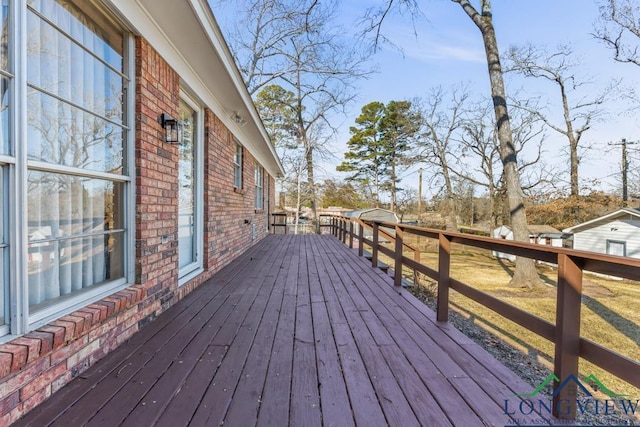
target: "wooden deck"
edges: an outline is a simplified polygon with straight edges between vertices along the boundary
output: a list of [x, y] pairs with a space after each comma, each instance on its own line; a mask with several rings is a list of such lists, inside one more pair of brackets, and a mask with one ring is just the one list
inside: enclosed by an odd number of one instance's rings
[[534, 417], [513, 419], [504, 414], [504, 401], [532, 389], [473, 342], [448, 324], [438, 324], [432, 312], [405, 290], [393, 287], [393, 280], [331, 236], [271, 235], [140, 331], [134, 337], [20, 420], [16, 425], [183, 426], [287, 426], [413, 426], [459, 426], [536, 424]]

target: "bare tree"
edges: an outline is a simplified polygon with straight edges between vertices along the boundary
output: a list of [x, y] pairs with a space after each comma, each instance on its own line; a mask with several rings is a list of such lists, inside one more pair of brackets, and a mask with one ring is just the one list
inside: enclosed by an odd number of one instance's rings
[[562, 110], [563, 119], [561, 125], [553, 120], [550, 113], [536, 107], [532, 108], [528, 103], [519, 103], [518, 107], [538, 116], [550, 128], [566, 137], [568, 141], [570, 164], [570, 195], [576, 198], [579, 194], [579, 170], [580, 156], [579, 149], [581, 140], [584, 134], [603, 114], [602, 105], [606, 99], [606, 91], [601, 94], [582, 96], [578, 92], [587, 82], [580, 81], [575, 71], [580, 67], [580, 63], [574, 59], [571, 47], [567, 45], [560, 45], [556, 52], [548, 53], [546, 49], [536, 48], [530, 45], [520, 47], [511, 47], [507, 54], [508, 62], [507, 71], [519, 73], [526, 77], [542, 79], [546, 80], [557, 86]]
[[606, 0], [600, 4], [600, 16], [596, 24], [594, 36], [602, 41], [610, 48], [614, 51], [614, 59], [619, 62], [635, 64], [640, 67], [640, 47], [638, 44], [640, 37], [640, 4], [635, 0]]
[[468, 93], [463, 89], [454, 89], [449, 93], [441, 87], [435, 87], [425, 101], [422, 114], [425, 131], [423, 143], [419, 144], [417, 158], [427, 162], [436, 168], [436, 173], [441, 176], [444, 182], [444, 194], [446, 203], [447, 219], [447, 229], [458, 230], [458, 225], [454, 189], [449, 162], [456, 140], [454, 135], [462, 122], [463, 107], [468, 98]]
[[[479, 12], [468, 0], [451, 0], [460, 6], [481, 32], [486, 54], [496, 125], [507, 195], [512, 227], [515, 240], [527, 242], [529, 238], [523, 191], [521, 185], [516, 152], [513, 141], [513, 136], [508, 111], [507, 100], [499, 51], [493, 21], [493, 15], [490, 0], [481, 0], [481, 7]], [[536, 270], [534, 260], [517, 256], [514, 275], [511, 281], [511, 285], [532, 287], [536, 285], [540, 280]]]
[[[501, 62], [493, 21], [493, 14], [490, 0], [480, 0], [480, 9], [475, 8], [470, 0], [451, 0], [460, 6], [462, 10], [478, 28], [482, 37], [486, 56], [497, 130], [498, 140], [500, 144], [500, 154], [504, 172], [510, 216], [515, 240], [525, 242], [529, 241], [524, 196], [521, 186], [517, 162], [517, 153], [514, 147]], [[367, 15], [365, 34], [376, 33], [375, 43], [381, 40], [379, 36], [385, 18], [394, 10], [409, 13], [412, 17], [421, 14], [417, 0], [386, 0], [381, 8], [375, 10]], [[531, 287], [540, 282], [535, 266], [534, 260], [517, 256], [515, 273], [511, 281], [511, 285]]]
[[[251, 94], [276, 84], [293, 93], [291, 108], [297, 141], [304, 153], [306, 162], [305, 168], [307, 189], [313, 216], [316, 217], [317, 196], [316, 191], [316, 165], [318, 155], [328, 155], [326, 148], [329, 135], [336, 131], [330, 116], [336, 113], [344, 113], [346, 107], [354, 98], [354, 84], [357, 79], [366, 75], [363, 56], [356, 51], [340, 42], [340, 37], [344, 30], [332, 26], [337, 8], [335, 2], [322, 3], [316, 0], [253, 0], [246, 3], [245, 25], [237, 26], [239, 32], [231, 38], [234, 52]], [[250, 36], [246, 37], [244, 30], [248, 30]]]
[[[459, 138], [457, 157], [459, 161], [451, 170], [457, 176], [486, 189], [490, 202], [488, 206], [488, 215], [493, 226], [508, 222], [509, 218], [499, 219], [503, 210], [502, 205], [506, 189], [504, 185], [504, 177], [499, 154], [499, 142], [497, 138], [495, 123], [490, 118], [490, 102], [481, 102], [468, 109], [464, 120]], [[544, 139], [543, 129], [536, 116], [524, 111], [514, 110], [511, 121], [514, 138], [514, 146], [518, 156], [518, 170], [523, 182], [523, 190], [527, 192], [543, 183], [550, 181], [552, 176], [548, 168], [541, 164], [542, 147]], [[534, 143], [535, 156], [525, 160], [522, 150]]]

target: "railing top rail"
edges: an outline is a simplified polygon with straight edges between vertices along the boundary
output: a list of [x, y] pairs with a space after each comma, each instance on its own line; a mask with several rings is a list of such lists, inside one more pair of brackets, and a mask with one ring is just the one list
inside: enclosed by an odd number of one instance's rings
[[[449, 238], [452, 242], [461, 243], [484, 248], [489, 245], [489, 249], [497, 245], [505, 252], [510, 252], [503, 249], [523, 249], [528, 251], [532, 255], [542, 255], [538, 257], [543, 260], [556, 259], [558, 255], [562, 254], [585, 261], [594, 261], [598, 263], [608, 263], [623, 267], [631, 267], [640, 269], [640, 259], [603, 254], [594, 252], [584, 251], [525, 242], [521, 242], [462, 233], [451, 231], [427, 228], [404, 224], [391, 223], [382, 221], [362, 219], [357, 219], [367, 224], [373, 224], [374, 222], [383, 227], [393, 228], [397, 226], [405, 232], [416, 234], [422, 234], [427, 233], [435, 235], [442, 235]], [[356, 218], [344, 217], [345, 218], [351, 220]]]
[[[369, 229], [372, 230], [373, 227], [363, 220], [359, 218], [354, 218], [344, 217], [348, 219], [354, 220], [360, 225]], [[395, 243], [395, 237], [382, 228], [381, 229], [380, 227], [379, 232], [389, 239], [394, 243]], [[403, 246], [404, 246], [410, 250], [416, 252], [418, 251], [418, 249], [411, 245], [403, 241]]]

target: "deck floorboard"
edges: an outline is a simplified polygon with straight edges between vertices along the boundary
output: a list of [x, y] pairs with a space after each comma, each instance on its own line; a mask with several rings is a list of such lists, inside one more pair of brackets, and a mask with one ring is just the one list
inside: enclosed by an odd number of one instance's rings
[[16, 423], [20, 426], [68, 425], [249, 426], [383, 426], [510, 425], [534, 422], [538, 414], [514, 419], [504, 414], [504, 401], [530, 387], [459, 331], [435, 320], [435, 314], [404, 289], [394, 287], [392, 278], [331, 236], [272, 235], [264, 239], [83, 374]]

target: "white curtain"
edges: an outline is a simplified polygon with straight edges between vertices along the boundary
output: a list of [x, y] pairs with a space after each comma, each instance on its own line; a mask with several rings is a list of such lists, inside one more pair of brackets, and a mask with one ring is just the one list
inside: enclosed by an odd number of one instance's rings
[[178, 231], [178, 248], [179, 268], [183, 268], [192, 264], [196, 261], [195, 221], [196, 217], [195, 212], [195, 131], [195, 111], [187, 105], [183, 100], [180, 105], [181, 136], [179, 144], [179, 171], [178, 190], [179, 206]]
[[[118, 105], [121, 91], [116, 74], [74, 42], [34, 14], [29, 11], [28, 24], [28, 83], [36, 87], [29, 90], [29, 111], [28, 152], [30, 159], [87, 170], [95, 170], [104, 172], [121, 171], [122, 151], [121, 133], [112, 135], [117, 128], [98, 116], [112, 117], [122, 110]], [[30, 171], [28, 202], [29, 238], [31, 244], [29, 248], [29, 300], [32, 307], [114, 278], [106, 260], [110, 252], [108, 242], [116, 240], [109, 233], [118, 203], [114, 198], [114, 184], [104, 180], [58, 173]], [[109, 49], [103, 39], [97, 36], [95, 26], [72, 7], [61, 2], [43, 1], [33, 3], [41, 13], [77, 40], [79, 44], [101, 56]], [[88, 113], [41, 92], [37, 88], [51, 92], [63, 99], [81, 105], [95, 114]], [[122, 256], [122, 250], [112, 248], [111, 252]], [[120, 166], [114, 168], [113, 161], [119, 162]]]

